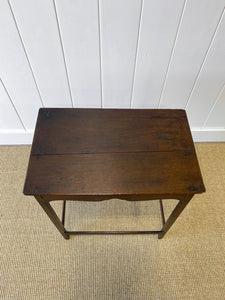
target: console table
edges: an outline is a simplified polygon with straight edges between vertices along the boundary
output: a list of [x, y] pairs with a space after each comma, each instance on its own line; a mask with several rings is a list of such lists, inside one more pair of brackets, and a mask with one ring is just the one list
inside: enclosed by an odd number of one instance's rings
[[[30, 157], [24, 188], [24, 194], [34, 196], [65, 239], [69, 239], [70, 234], [135, 233], [145, 233], [158, 234], [158, 238], [162, 238], [172, 225], [194, 195], [205, 192], [204, 186], [185, 110], [175, 109], [86, 109], [64, 108], [41, 108], [39, 112]], [[123, 199], [131, 201], [152, 200], [159, 200], [163, 227], [158, 231], [67, 231], [64, 226], [65, 218], [66, 200], [101, 201], [113, 198]], [[166, 222], [163, 210], [163, 199], [175, 199], [180, 200]], [[50, 203], [54, 200], [63, 200], [62, 220], [57, 216]]]

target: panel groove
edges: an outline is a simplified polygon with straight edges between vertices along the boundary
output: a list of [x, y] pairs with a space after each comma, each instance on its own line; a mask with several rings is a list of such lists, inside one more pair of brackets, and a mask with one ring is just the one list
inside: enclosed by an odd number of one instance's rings
[[102, 79], [103, 81], [102, 74], [102, 49], [101, 32], [101, 26], [100, 9], [100, 0], [97, 0], [98, 6], [98, 23], [99, 39], [99, 56], [100, 78], [100, 90], [101, 104], [101, 108], [105, 107], [104, 106], [103, 99], [103, 92]]
[[211, 40], [208, 47], [206, 51], [206, 53], [203, 60], [199, 70], [196, 77], [193, 85], [188, 98], [185, 107], [186, 110], [190, 102], [191, 97], [196, 86], [198, 80], [201, 74], [202, 68], [203, 70], [204, 65], [209, 53], [214, 41], [220, 25], [222, 21], [224, 13], [224, 10], [223, 10], [221, 15], [217, 24]]
[[140, 38], [140, 31], [141, 27], [142, 19], [143, 12], [144, 0], [142, 0], [141, 4], [140, 13], [138, 28], [138, 32], [136, 46], [135, 55], [134, 66], [132, 82], [131, 90], [130, 103], [130, 108], [132, 108], [133, 93], [134, 89], [134, 85], [136, 72], [137, 62], [137, 57], [139, 44]]
[[224, 84], [218, 95], [215, 100], [215, 101], [210, 110], [207, 117], [206, 118], [204, 122], [202, 127], [206, 127], [205, 126], [207, 122], [210, 117], [211, 114], [217, 103], [220, 98], [220, 97], [224, 91], [225, 87], [225, 84]]
[[62, 107], [143, 109], [174, 108], [186, 109], [195, 140], [203, 141], [223, 141], [225, 136], [225, 101], [225, 82], [224, 53], [225, 13], [224, 0], [201, 0], [197, 1], [187, 0], [158, 1], [150, 0], [93, 0], [70, 0], [66, 1], [56, 0], [4, 0], [0, 1], [0, 90], [1, 132], [0, 143], [31, 142], [32, 132], [39, 107]]
[[[127, 151], [119, 151], [99, 152], [81, 153], [70, 152], [66, 153], [32, 153], [31, 155], [36, 157], [43, 156], [77, 156], [82, 155], [83, 157], [87, 156], [102, 155], [121, 154], [128, 154], [137, 153], [135, 154], [144, 153], [166, 153], [170, 152], [175, 153], [184, 153], [185, 151], [186, 150], [179, 149], [177, 150], [145, 150]], [[194, 151], [189, 149], [188, 151], [188, 155], [194, 154]]]
[[8, 0], [8, 4], [14, 21], [19, 38], [21, 42], [22, 47], [24, 51], [25, 55], [26, 58], [32, 75], [35, 85], [37, 89], [38, 94], [41, 102], [42, 107], [45, 107], [44, 104], [39, 88], [33, 71], [26, 49], [21, 35], [20, 32], [15, 16], [11, 5], [10, 1]]
[[183, 6], [181, 15], [178, 26], [174, 41], [174, 42], [171, 53], [169, 60], [167, 69], [165, 75], [163, 84], [161, 93], [160, 94], [159, 100], [157, 108], [161, 108], [160, 107], [162, 96], [163, 94], [165, 89], [166, 83], [168, 77], [169, 71], [171, 64], [174, 52], [180, 29], [184, 14], [187, 1], [188, 0], [185, 0]]
[[6, 87], [1, 78], [0, 77], [0, 81], [5, 91], [12, 106], [22, 126], [25, 131], [26, 131], [26, 128], [16, 108], [10, 95], [9, 94], [9, 93]]
[[74, 103], [71, 90], [70, 82], [68, 72], [67, 65], [66, 61], [64, 48], [62, 40], [61, 32], [58, 18], [57, 11], [56, 7], [55, 0], [53, 0], [54, 11], [56, 19], [58, 33], [59, 35], [59, 37], [61, 48], [63, 58], [65, 69], [67, 81], [69, 92], [71, 103], [72, 108], [74, 107]]

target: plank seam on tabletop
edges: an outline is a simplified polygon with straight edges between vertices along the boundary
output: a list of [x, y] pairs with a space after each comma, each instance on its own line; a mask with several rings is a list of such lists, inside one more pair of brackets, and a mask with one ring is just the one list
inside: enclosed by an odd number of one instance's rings
[[16, 108], [10, 95], [9, 94], [9, 93], [6, 87], [1, 78], [0, 77], [0, 81], [5, 91], [12, 106], [15, 111], [18, 118], [21, 124], [25, 131], [27, 131], [25, 126]]
[[215, 100], [215, 101], [210, 110], [202, 126], [202, 127], [206, 127], [205, 126], [213, 110], [217, 103], [225, 88], [225, 83], [222, 88], [218, 94], [218, 95]]
[[132, 82], [131, 90], [130, 103], [130, 108], [132, 108], [133, 93], [134, 89], [134, 85], [136, 72], [137, 64], [137, 57], [139, 45], [140, 39], [140, 35], [142, 19], [143, 12], [144, 0], [142, 0], [141, 3], [140, 12], [138, 28], [138, 32], [137, 36], [136, 47], [135, 53], [134, 66]]
[[69, 91], [71, 103], [72, 109], [74, 106], [74, 105], [71, 89], [69, 77], [67, 66], [65, 54], [62, 38], [58, 16], [56, 7], [55, 0], [53, 0], [53, 4], [54, 10], [57, 26], [61, 48], [64, 64], [65, 70], [67, 81], [67, 83]]
[[199, 70], [196, 76], [193, 86], [191, 90], [185, 106], [185, 108], [186, 110], [190, 102], [191, 97], [197, 84], [197, 82], [201, 74], [201, 72], [203, 68], [207, 58], [211, 49], [216, 36], [218, 30], [222, 21], [224, 13], [224, 8], [217, 24], [211, 40], [208, 47], [205, 55]]
[[39, 96], [42, 107], [44, 107], [44, 103], [38, 86], [33, 70], [29, 59], [28, 56], [22, 37], [20, 33], [18, 25], [10, 2], [9, 0], [7, 1], [13, 18], [16, 28], [17, 32], [18, 32], [19, 38], [21, 42], [23, 50], [24, 50], [25, 56], [27, 60], [32, 76]]
[[166, 83], [168, 76], [172, 60], [176, 46], [177, 41], [181, 26], [181, 25], [183, 18], [187, 1], [188, 0], [184, 0], [184, 4], [183, 5], [181, 14], [179, 22], [175, 36], [175, 37], [169, 60], [166, 72], [164, 78], [164, 80], [162, 88], [159, 99], [157, 108], [159, 108], [161, 104], [162, 95], [163, 95], [165, 89]]
[[100, 69], [100, 91], [101, 103], [101, 107], [102, 109], [104, 105], [103, 102], [103, 94], [102, 77], [102, 48], [101, 33], [101, 29], [100, 12], [100, 0], [97, 0], [98, 10], [98, 24], [99, 40], [99, 61], [100, 67], [99, 65]]

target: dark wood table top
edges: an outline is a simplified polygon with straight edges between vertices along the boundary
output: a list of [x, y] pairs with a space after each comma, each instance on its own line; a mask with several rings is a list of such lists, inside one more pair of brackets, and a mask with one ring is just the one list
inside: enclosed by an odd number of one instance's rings
[[88, 198], [92, 200], [99, 198], [125, 198], [139, 199], [142, 194], [144, 199], [172, 195], [183, 195], [201, 193], [205, 191], [185, 110], [163, 109], [85, 109], [41, 108], [38, 117], [23, 194], [30, 195], [48, 195], [53, 198], [67, 197]]

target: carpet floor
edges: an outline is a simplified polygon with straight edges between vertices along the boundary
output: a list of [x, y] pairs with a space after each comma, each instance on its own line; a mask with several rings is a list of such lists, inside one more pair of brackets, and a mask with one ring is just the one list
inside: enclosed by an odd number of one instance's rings
[[[30, 150], [30, 146], [0, 146], [0, 299], [82, 299], [115, 300], [170, 299], [225, 299], [225, 226], [224, 222], [225, 208], [225, 143], [198, 143], [196, 148], [203, 177], [207, 192], [203, 194], [195, 196], [167, 234], [164, 239], [158, 240], [156, 235], [98, 235], [72, 236], [70, 240], [64, 240], [33, 197], [24, 196], [22, 192]], [[88, 202], [69, 202], [66, 214], [66, 226], [70, 229], [108, 229], [112, 230], [159, 229], [161, 225], [160, 212], [158, 201], [130, 202], [114, 199], [115, 200], [92, 203]], [[164, 200], [166, 216], [173, 208], [177, 201]], [[62, 204], [60, 200], [52, 205], [60, 215]]]

